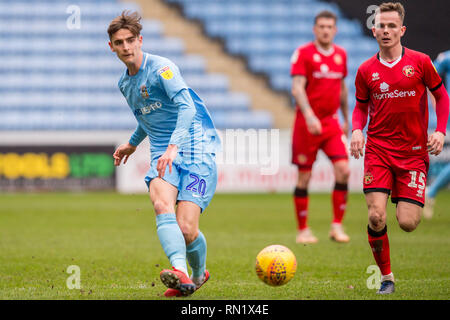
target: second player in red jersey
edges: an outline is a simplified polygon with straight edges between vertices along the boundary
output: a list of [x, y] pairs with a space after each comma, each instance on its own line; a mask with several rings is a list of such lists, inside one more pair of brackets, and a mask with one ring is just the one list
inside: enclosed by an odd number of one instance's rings
[[[432, 93], [443, 84], [428, 55], [402, 47], [402, 54], [394, 61], [390, 63], [382, 59], [378, 53], [359, 67], [355, 81], [356, 89], [356, 97], [360, 103], [370, 102], [370, 122], [367, 133], [368, 137], [367, 147], [379, 147], [388, 152], [401, 155], [416, 156], [422, 155], [426, 158], [427, 154], [428, 107], [427, 102], [427, 86]], [[363, 129], [361, 122], [356, 119], [353, 129]], [[438, 131], [445, 133], [445, 127], [437, 127]]]
[[[369, 244], [376, 262], [382, 272], [381, 286], [377, 293], [389, 294], [394, 292], [394, 276], [391, 270], [390, 249], [386, 223], [386, 208], [389, 195], [392, 201], [397, 204], [396, 215], [399, 225], [405, 231], [410, 232], [416, 229], [420, 221], [424, 199], [429, 158], [428, 153], [438, 155], [442, 150], [449, 112], [449, 98], [440, 78], [428, 56], [422, 53], [404, 48], [400, 41], [406, 30], [403, 24], [405, 12], [401, 3], [382, 3], [375, 13], [375, 26], [371, 29], [381, 51], [362, 64], [358, 70], [355, 82], [357, 102], [353, 113], [352, 124], [351, 154], [356, 158], [364, 155], [363, 149], [365, 144], [364, 171], [363, 187], [368, 209], [369, 222], [367, 230]], [[427, 87], [436, 99], [437, 130], [428, 137], [428, 120]], [[367, 142], [366, 146], [362, 131], [366, 124], [368, 115], [370, 120], [367, 132]]]
[[[414, 203], [420, 206], [424, 204], [426, 177], [428, 170], [427, 135], [428, 123], [427, 86], [432, 93], [442, 85], [442, 80], [434, 68], [430, 59], [427, 55], [403, 47], [401, 57], [390, 63], [384, 60], [377, 54], [361, 65], [358, 71], [355, 83], [356, 87], [356, 97], [360, 103], [370, 102], [370, 122], [367, 133], [364, 191], [367, 193], [371, 191], [392, 192], [391, 197], [392, 201], [396, 203], [400, 200]], [[353, 129], [362, 129], [362, 124], [356, 116]], [[438, 131], [445, 133], [445, 127], [438, 127]], [[387, 174], [390, 170], [394, 171], [394, 175]]]
[[[347, 74], [347, 59], [345, 50], [333, 43], [333, 39], [336, 32], [336, 17], [332, 12], [324, 11], [316, 15], [314, 27], [315, 40], [297, 49], [292, 56], [291, 76], [293, 77], [292, 86], [292, 93], [297, 105], [297, 110], [292, 139], [292, 162], [298, 166], [298, 180], [294, 194], [298, 233], [296, 239], [297, 243], [314, 243], [318, 240], [312, 233], [307, 224], [308, 210], [308, 186], [311, 175], [312, 167], [320, 148], [333, 163], [336, 183], [332, 194], [333, 216], [330, 233], [332, 239], [341, 242], [349, 242], [349, 237], [343, 231], [342, 222], [345, 211], [347, 199], [347, 185], [349, 173], [346, 140], [346, 136], [348, 129], [348, 115], [347, 92], [344, 79]], [[339, 125], [338, 111], [340, 107], [344, 118], [343, 128]]]

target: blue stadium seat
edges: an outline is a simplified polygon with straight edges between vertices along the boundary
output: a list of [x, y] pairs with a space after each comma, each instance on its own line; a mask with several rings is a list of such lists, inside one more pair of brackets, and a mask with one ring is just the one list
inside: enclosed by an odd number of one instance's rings
[[[107, 27], [110, 21], [125, 9], [141, 11], [139, 6], [133, 3], [122, 3], [115, 0], [78, 0], [75, 4], [80, 9], [81, 19], [80, 28], [73, 28], [70, 18], [73, 11], [68, 10], [71, 4], [55, 0], [37, 0], [23, 1], [3, 0], [0, 4], [0, 38], [5, 40], [0, 55], [0, 72], [2, 76], [0, 83], [0, 112], [2, 119], [0, 123], [0, 130], [131, 130], [135, 128], [136, 122], [125, 100], [117, 88], [117, 83], [125, 67], [109, 49]], [[185, 80], [205, 101], [211, 111], [219, 116], [219, 128], [262, 127], [271, 128], [272, 121], [269, 115], [250, 110], [251, 103], [248, 95], [229, 91], [228, 77], [221, 74], [208, 73], [205, 60], [202, 56], [186, 54], [184, 43], [181, 39], [164, 36], [161, 21], [144, 19], [142, 34], [144, 39], [143, 49], [150, 53], [165, 56], [178, 65]], [[240, 120], [242, 115], [246, 121]]]
[[226, 1], [216, 0], [165, 0], [170, 3], [181, 5], [185, 14], [189, 18], [201, 19], [208, 34], [214, 37], [221, 37], [225, 43], [225, 47], [231, 54], [242, 55], [247, 58], [249, 68], [256, 72], [263, 72], [268, 76], [274, 89], [281, 90], [289, 92], [291, 87], [290, 68], [290, 58], [295, 49], [299, 46], [313, 40], [312, 28], [314, 16], [320, 11], [326, 9], [336, 13], [338, 17], [338, 33], [336, 39], [336, 43], [344, 47], [348, 54], [348, 64], [349, 75], [347, 79], [354, 81], [356, 71], [360, 64], [378, 51], [377, 43], [370, 38], [364, 37], [361, 23], [356, 20], [347, 19], [336, 4], [317, 0], [230, 0]]
[[225, 112], [212, 112], [212, 116], [214, 119], [216, 125], [220, 128], [226, 128], [235, 129], [239, 128], [246, 129], [252, 128], [259, 129], [269, 128], [273, 127], [273, 121], [271, 113], [266, 111], [251, 111], [247, 112], [235, 112], [231, 113]]

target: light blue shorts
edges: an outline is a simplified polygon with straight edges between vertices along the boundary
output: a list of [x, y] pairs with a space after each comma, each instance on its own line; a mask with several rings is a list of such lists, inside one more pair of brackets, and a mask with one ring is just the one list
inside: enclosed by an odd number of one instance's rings
[[[173, 185], [179, 190], [178, 194], [177, 201], [189, 201], [198, 205], [202, 211], [207, 207], [212, 199], [216, 189], [217, 183], [217, 169], [215, 159], [215, 154], [202, 154], [200, 160], [194, 161], [186, 154], [182, 154], [175, 159], [172, 165], [172, 173], [169, 172], [169, 167], [167, 166], [163, 179]], [[158, 177], [158, 173], [156, 169], [157, 164], [160, 154], [151, 160], [151, 166], [146, 175], [145, 180], [148, 188], [152, 179]]]

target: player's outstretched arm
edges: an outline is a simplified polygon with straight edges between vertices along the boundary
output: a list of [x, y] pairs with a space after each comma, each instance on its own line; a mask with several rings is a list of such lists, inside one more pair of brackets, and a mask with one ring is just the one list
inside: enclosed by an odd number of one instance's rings
[[135, 152], [136, 148], [136, 146], [134, 146], [129, 143], [125, 143], [125, 144], [120, 145], [115, 151], [113, 155], [114, 161], [114, 165], [118, 167], [121, 163], [122, 159], [124, 159], [124, 164], [126, 163], [130, 155]]

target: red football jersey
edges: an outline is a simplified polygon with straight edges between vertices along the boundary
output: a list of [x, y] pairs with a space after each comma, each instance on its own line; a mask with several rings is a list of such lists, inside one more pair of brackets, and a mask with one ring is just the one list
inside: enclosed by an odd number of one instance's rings
[[336, 45], [333, 46], [329, 52], [325, 52], [323, 49], [317, 48], [313, 41], [296, 49], [291, 59], [291, 76], [302, 75], [307, 78], [306, 92], [311, 107], [318, 118], [323, 119], [335, 115], [340, 106], [341, 80], [347, 76], [347, 57], [344, 49]]
[[361, 102], [369, 102], [369, 114], [370, 120], [367, 133], [367, 146], [377, 146], [392, 153], [418, 155], [427, 153], [428, 106], [427, 97], [427, 87], [432, 91], [440, 87], [442, 81], [433, 65], [429, 56], [403, 47], [402, 55], [396, 62], [388, 63], [380, 59], [379, 53], [366, 61], [359, 67], [355, 81], [356, 91], [356, 99]]

